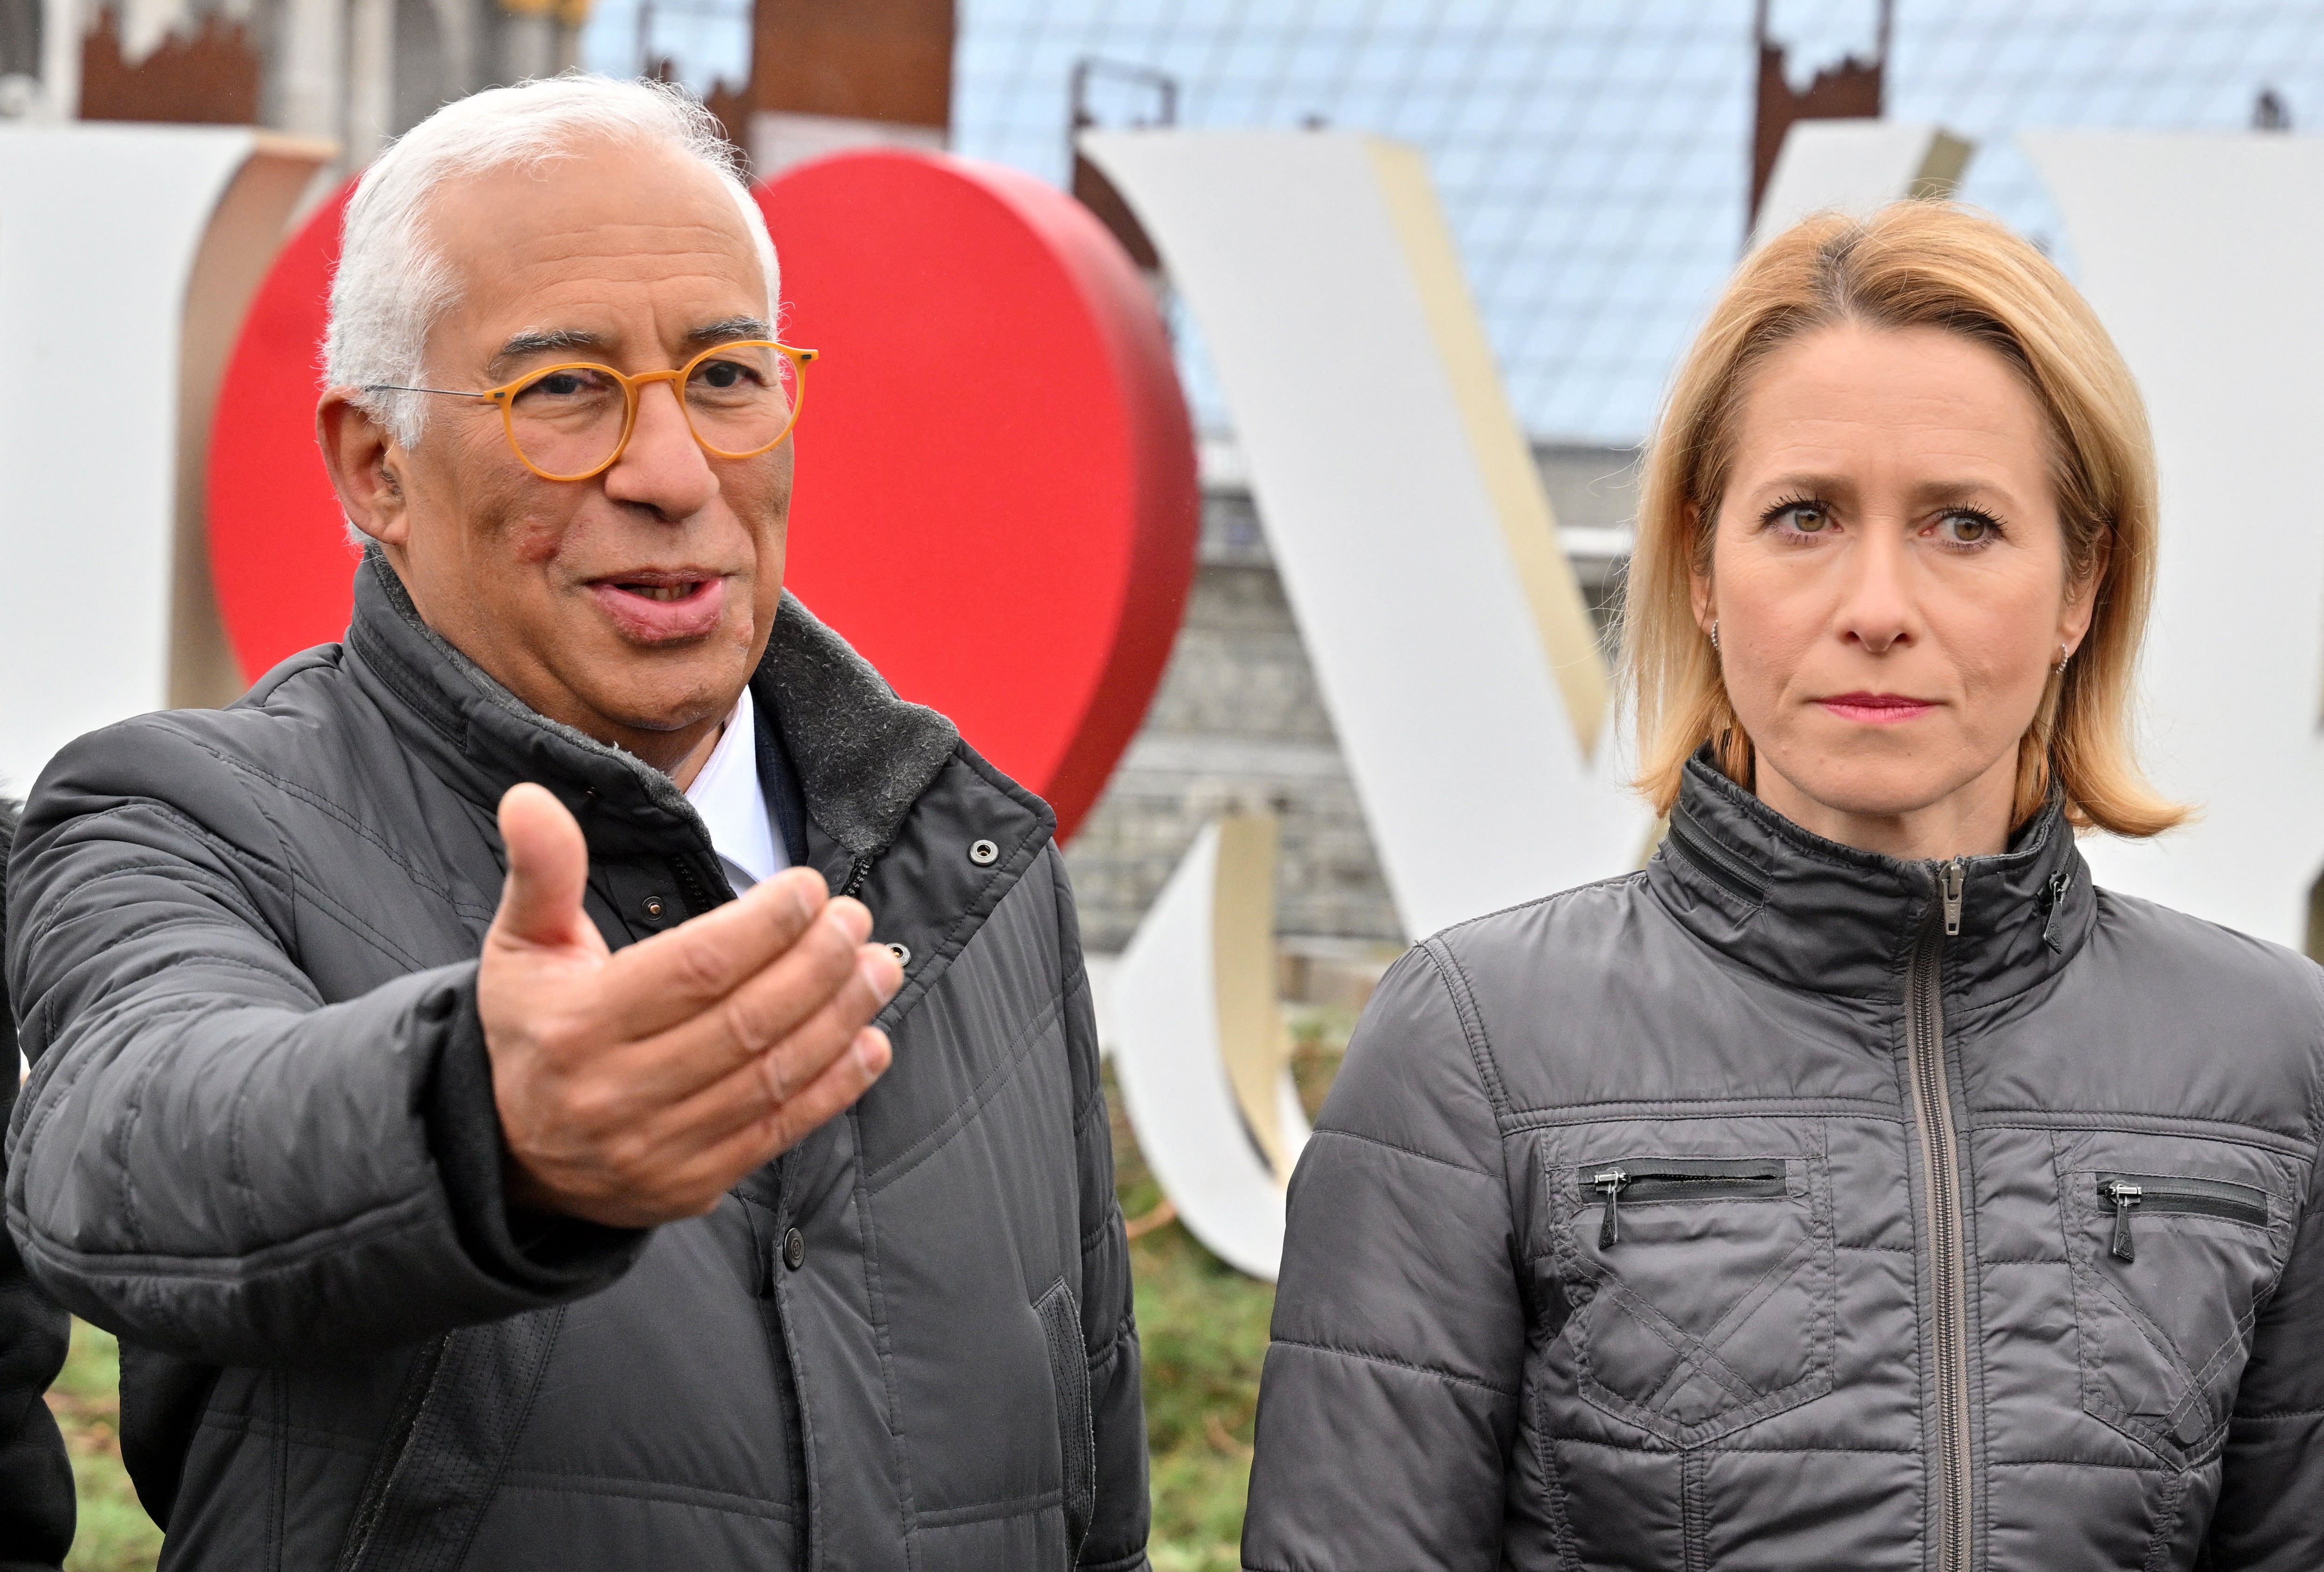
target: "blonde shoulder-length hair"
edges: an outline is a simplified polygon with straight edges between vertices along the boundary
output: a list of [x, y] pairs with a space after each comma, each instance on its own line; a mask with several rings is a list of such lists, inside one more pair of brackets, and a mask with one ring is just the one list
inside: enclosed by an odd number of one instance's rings
[[1738, 416], [1756, 369], [1778, 347], [1826, 326], [1850, 322], [1877, 328], [1940, 327], [1988, 346], [2018, 370], [2039, 400], [2050, 424], [2052, 473], [2070, 575], [2082, 582], [2098, 574], [2093, 624], [2062, 677], [2053, 676], [2019, 749], [2014, 823], [2038, 811], [2055, 783], [2070, 823], [2136, 838], [2159, 834], [2188, 815], [2149, 786], [2136, 760], [2131, 734], [2135, 667], [2156, 570], [2157, 492], [2154, 454], [2142, 400], [2128, 369], [2089, 305], [2043, 255], [1997, 222], [1947, 203], [1918, 199], [1891, 204], [1863, 221], [1835, 214], [1814, 215], [1771, 241], [1744, 261], [1678, 371], [1645, 461], [1636, 549], [1628, 577], [1623, 640], [1639, 737], [1638, 788], [1665, 814], [1678, 795], [1686, 760], [1707, 742], [1729, 777], [1754, 785], [1755, 752], [1730, 704], [1716, 653], [1692, 611], [1692, 579], [1708, 573], [1718, 511], [1731, 472]]

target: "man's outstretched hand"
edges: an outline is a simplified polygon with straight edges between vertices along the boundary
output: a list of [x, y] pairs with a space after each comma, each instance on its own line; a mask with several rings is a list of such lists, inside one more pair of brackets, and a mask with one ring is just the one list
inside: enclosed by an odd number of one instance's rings
[[901, 984], [900, 968], [885, 948], [866, 943], [872, 916], [858, 901], [831, 898], [818, 872], [796, 868], [758, 885], [736, 901], [613, 953], [581, 906], [588, 870], [586, 844], [576, 821], [545, 788], [525, 783], [506, 793], [498, 814], [510, 866], [499, 910], [483, 945], [477, 996], [508, 1153], [510, 1204], [632, 1228], [706, 1213], [733, 1183], [853, 1103], [890, 1063], [890, 1042], [868, 1023]]

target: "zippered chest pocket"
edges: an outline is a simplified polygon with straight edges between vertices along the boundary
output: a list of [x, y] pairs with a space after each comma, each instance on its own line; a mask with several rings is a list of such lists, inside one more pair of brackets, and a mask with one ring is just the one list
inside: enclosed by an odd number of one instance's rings
[[1572, 1199], [1569, 1281], [1578, 1306], [1566, 1325], [1577, 1386], [1587, 1401], [1682, 1445], [1711, 1439], [1821, 1394], [1831, 1385], [1833, 1261], [1829, 1190], [1820, 1164], [1804, 1156], [1720, 1156], [1633, 1153], [1566, 1170], [1562, 1184]]
[[2270, 1191], [2272, 1157], [2216, 1143], [2104, 1135], [2070, 1156], [2062, 1152], [2059, 1175], [2067, 1222], [2085, 1411], [2136, 1439], [2174, 1465], [2184, 1465], [2207, 1449], [2228, 1418], [2249, 1351], [2250, 1328], [2258, 1304], [2273, 1285], [2287, 1242], [2279, 1236], [2290, 1209]]
[[2129, 1265], [2136, 1261], [2136, 1232], [2133, 1220], [2143, 1211], [2150, 1217], [2207, 1217], [2263, 1228], [2271, 1221], [2265, 1190], [2238, 1182], [2175, 1176], [2099, 1173], [2096, 1187], [2101, 1204], [2115, 1214], [2109, 1255]]

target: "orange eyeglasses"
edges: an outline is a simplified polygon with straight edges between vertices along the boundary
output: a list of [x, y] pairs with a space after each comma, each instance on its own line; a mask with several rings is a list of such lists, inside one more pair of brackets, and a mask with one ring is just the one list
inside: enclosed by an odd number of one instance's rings
[[532, 372], [502, 386], [475, 392], [382, 384], [367, 385], [364, 391], [401, 391], [488, 400], [499, 406], [510, 446], [529, 470], [547, 480], [580, 483], [600, 474], [618, 462], [634, 430], [641, 391], [649, 383], [671, 382], [691, 435], [701, 447], [717, 458], [744, 459], [771, 451], [789, 435], [802, 408], [805, 368], [818, 353], [770, 341], [748, 340], [716, 345], [678, 368], [630, 375], [595, 362], [560, 364]]

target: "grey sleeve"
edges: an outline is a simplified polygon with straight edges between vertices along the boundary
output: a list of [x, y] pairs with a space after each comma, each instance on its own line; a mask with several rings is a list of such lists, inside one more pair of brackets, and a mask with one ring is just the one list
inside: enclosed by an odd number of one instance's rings
[[2311, 1572], [2324, 1562], [2324, 1152], [2311, 1159], [2310, 1190], [2285, 1270], [2255, 1320], [2251, 1349], [2230, 1420], [2223, 1458], [2220, 1493], [2200, 1566], [2206, 1572]]
[[[42, 1396], [63, 1365], [69, 1345], [69, 1318], [29, 1281], [13, 1240], [0, 1229], [0, 1572], [60, 1567], [75, 1535], [76, 1504], [73, 1476], [61, 1433]], [[17, 1040], [5, 988], [0, 988], [0, 1125], [5, 1125], [18, 1099]], [[15, 804], [0, 800], [0, 868], [4, 868], [15, 824]], [[0, 908], [0, 943], [5, 943], [5, 908]]]
[[500, 1192], [498, 1127], [475, 1001], [475, 961], [412, 973], [345, 1002], [325, 1004], [291, 954], [290, 880], [231, 767], [162, 728], [131, 725], [82, 740], [51, 765], [31, 804], [9, 879], [8, 974], [32, 1072], [10, 1131], [7, 1215], [32, 1274], [72, 1311], [154, 1347], [217, 1365], [279, 1363], [402, 1341], [577, 1297], [616, 1278], [641, 1248], [641, 1236], [555, 1224], [514, 1238]]
[[1053, 847], [1047, 853], [1058, 894], [1065, 997], [1065, 1023], [1074, 1082], [1082, 1263], [1080, 1304], [1090, 1377], [1096, 1499], [1077, 1565], [1101, 1572], [1132, 1572], [1146, 1566], [1150, 1516], [1140, 1350], [1135, 1320], [1128, 1241], [1115, 1189], [1109, 1115], [1099, 1074], [1099, 1049], [1092, 997], [1079, 942], [1074, 904], [1061, 857]]
[[1494, 1112], [1480, 1070], [1484, 1045], [1449, 952], [1434, 941], [1407, 953], [1386, 977], [1365, 1012], [1290, 1187], [1288, 1228], [1259, 1405], [1254, 1466], [1242, 1545], [1244, 1566], [1267, 1572], [1336, 1572], [1410, 1566], [1484, 1572], [1499, 1565], [1505, 1482], [1516, 1431], [1526, 1324], [1511, 1250], [1514, 1228]]

